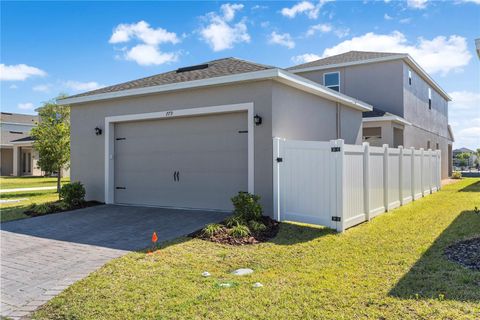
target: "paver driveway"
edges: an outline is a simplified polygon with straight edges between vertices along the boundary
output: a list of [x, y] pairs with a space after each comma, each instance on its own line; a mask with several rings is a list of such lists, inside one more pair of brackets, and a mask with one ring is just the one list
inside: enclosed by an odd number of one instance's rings
[[227, 217], [226, 213], [203, 211], [194, 211], [125, 206], [103, 205], [74, 211], [9, 222], [1, 224], [1, 315], [13, 318], [19, 318], [27, 315], [76, 281], [85, 277], [111, 259], [133, 250], [142, 249], [149, 246], [152, 232], [156, 230], [160, 241], [169, 240], [192, 232], [209, 223], [219, 221]]

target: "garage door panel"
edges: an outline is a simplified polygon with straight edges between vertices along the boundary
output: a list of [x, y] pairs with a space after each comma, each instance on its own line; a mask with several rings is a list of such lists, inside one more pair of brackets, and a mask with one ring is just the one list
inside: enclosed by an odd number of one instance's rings
[[[126, 189], [115, 189], [115, 203], [138, 204], [207, 209], [232, 210], [230, 198], [239, 191], [247, 191], [248, 181], [248, 134], [238, 132], [247, 130], [246, 112], [227, 114], [121, 123], [115, 125], [115, 137], [122, 140], [115, 140], [115, 185]], [[179, 171], [179, 181], [174, 181], [174, 171]]]

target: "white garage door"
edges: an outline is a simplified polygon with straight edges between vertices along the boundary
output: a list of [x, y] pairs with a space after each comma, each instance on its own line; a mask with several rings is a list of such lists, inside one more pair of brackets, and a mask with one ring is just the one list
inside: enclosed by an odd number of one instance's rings
[[115, 203], [201, 209], [232, 210], [230, 198], [240, 191], [248, 191], [248, 153], [247, 112], [234, 113], [119, 123], [115, 124]]

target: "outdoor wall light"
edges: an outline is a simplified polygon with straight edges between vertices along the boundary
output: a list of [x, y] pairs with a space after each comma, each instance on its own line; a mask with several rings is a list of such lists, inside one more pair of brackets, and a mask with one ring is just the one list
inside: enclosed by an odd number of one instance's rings
[[95, 134], [97, 135], [101, 135], [102, 133], [102, 129], [98, 127], [97, 127], [93, 130], [95, 130]]
[[256, 126], [257, 124], [257, 126], [262, 124], [262, 117], [257, 114], [257, 115], [254, 116], [254, 122]]

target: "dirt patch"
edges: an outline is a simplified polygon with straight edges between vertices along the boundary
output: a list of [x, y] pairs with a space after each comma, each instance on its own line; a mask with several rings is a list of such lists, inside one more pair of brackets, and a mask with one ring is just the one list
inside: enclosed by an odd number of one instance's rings
[[445, 256], [451, 261], [459, 264], [469, 269], [476, 271], [480, 271], [480, 237], [476, 237], [478, 238], [474, 238], [458, 242], [450, 246], [445, 249]]
[[441, 180], [441, 186], [445, 186], [451, 184], [461, 181], [461, 179], [454, 179], [449, 178]]
[[279, 224], [276, 220], [263, 216], [262, 221], [266, 228], [265, 230], [257, 233], [253, 232], [249, 236], [241, 237], [235, 237], [230, 234], [230, 229], [226, 227], [224, 222], [220, 223], [222, 226], [222, 228], [212, 236], [205, 235], [201, 229], [189, 235], [191, 237], [223, 244], [234, 245], [248, 245], [255, 244], [268, 241], [269, 240], [277, 235], [279, 228]]

